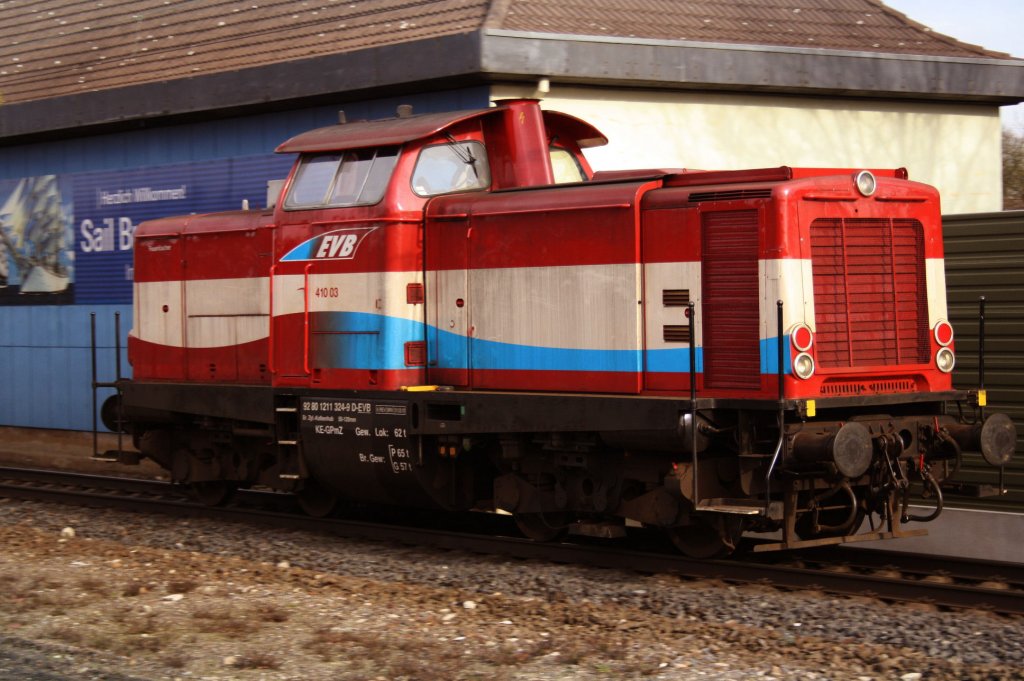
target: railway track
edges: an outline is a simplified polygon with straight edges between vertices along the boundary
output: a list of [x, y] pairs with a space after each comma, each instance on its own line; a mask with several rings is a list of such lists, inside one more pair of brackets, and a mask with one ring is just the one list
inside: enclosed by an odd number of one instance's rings
[[200, 517], [323, 532], [348, 537], [555, 562], [719, 580], [731, 583], [760, 583], [784, 589], [823, 591], [827, 593], [871, 597], [886, 601], [924, 603], [954, 609], [983, 609], [1006, 615], [1024, 615], [1024, 565], [947, 558], [840, 547], [712, 561], [692, 560], [662, 548], [643, 533], [629, 545], [602, 543], [538, 543], [516, 537], [515, 525], [505, 516], [477, 513], [469, 523], [464, 515], [418, 514], [421, 522], [414, 526], [386, 519], [334, 518], [316, 519], [301, 514], [290, 496], [272, 492], [240, 491], [230, 506], [208, 507], [191, 500], [182, 488], [163, 482], [32, 469], [0, 468], [0, 497], [4, 497], [180, 516]]

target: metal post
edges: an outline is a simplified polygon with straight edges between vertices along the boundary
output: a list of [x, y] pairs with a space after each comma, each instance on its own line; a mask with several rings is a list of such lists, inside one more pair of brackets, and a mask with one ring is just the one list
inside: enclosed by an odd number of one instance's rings
[[780, 414], [782, 409], [782, 402], [784, 399], [784, 377], [785, 373], [784, 364], [784, 327], [783, 310], [784, 304], [781, 299], [777, 301], [777, 358], [778, 364], [777, 368], [778, 378], [778, 395]]
[[692, 495], [694, 508], [698, 506], [699, 498], [698, 469], [697, 435], [696, 431], [697, 425], [697, 417], [696, 398], [697, 394], [696, 383], [696, 357], [695, 334], [695, 305], [691, 300], [687, 305], [686, 314], [688, 318], [689, 340], [689, 370], [690, 392], [690, 441], [692, 460], [693, 491]]
[[91, 360], [92, 412], [93, 458], [98, 456], [98, 435], [97, 412], [97, 367], [96, 344], [96, 315], [93, 311], [90, 315]]
[[120, 460], [123, 453], [123, 430], [122, 425], [124, 421], [122, 409], [121, 388], [120, 383], [122, 378], [121, 367], [121, 334], [120, 313], [115, 311], [115, 348], [116, 358], [115, 365], [116, 369], [117, 423], [118, 456]]
[[[979, 299], [978, 340], [978, 383], [979, 397], [981, 392], [985, 390], [985, 309], [986, 299], [983, 294]], [[1007, 494], [1008, 490], [1005, 485], [1005, 466], [1000, 466], [999, 471], [999, 486], [1000, 494]], [[985, 408], [980, 404], [981, 400], [979, 398], [978, 413], [978, 420], [984, 422], [984, 412]]]
[[120, 313], [116, 311], [114, 316], [115, 322], [115, 342], [116, 356], [115, 360], [116, 374], [116, 378], [119, 382], [122, 378], [121, 367], [121, 345], [120, 340], [121, 334]]
[[[777, 302], [777, 357], [778, 365], [777, 369], [778, 383], [778, 424], [779, 432], [777, 441], [765, 480], [766, 489], [765, 516], [769, 515], [771, 501], [770, 492], [770, 479], [780, 457], [784, 441], [784, 350], [784, 303], [780, 298]], [[784, 537], [784, 541], [788, 541], [789, 537]]]
[[979, 301], [978, 341], [978, 354], [979, 358], [978, 371], [978, 376], [979, 390], [985, 389], [985, 305], [986, 301], [985, 296], [980, 296]]

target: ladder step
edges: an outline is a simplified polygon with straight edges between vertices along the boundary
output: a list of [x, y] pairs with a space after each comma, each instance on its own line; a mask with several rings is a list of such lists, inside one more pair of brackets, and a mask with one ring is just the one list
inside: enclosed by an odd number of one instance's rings
[[700, 501], [697, 507], [697, 511], [705, 511], [743, 515], [763, 515], [765, 512], [765, 504], [756, 500], [738, 499], [727, 499], [717, 498], [715, 499], [708, 499]]
[[283, 479], [296, 480], [300, 478], [301, 477], [297, 474], [280, 474], [278, 478]]
[[294, 446], [298, 445], [298, 441], [296, 440], [280, 440], [276, 443], [280, 445], [290, 446]]
[[90, 457], [92, 461], [103, 462], [114, 462], [126, 465], [138, 465], [141, 461], [141, 456], [140, 452], [130, 451], [109, 450], [104, 452], [98, 453], [94, 456]]
[[612, 539], [626, 537], [625, 525], [613, 523], [580, 523], [573, 523], [569, 528], [570, 533], [583, 536]]

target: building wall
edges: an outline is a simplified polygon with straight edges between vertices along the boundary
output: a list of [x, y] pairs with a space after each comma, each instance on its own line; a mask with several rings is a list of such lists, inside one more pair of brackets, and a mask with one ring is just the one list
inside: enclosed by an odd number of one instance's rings
[[[89, 312], [97, 313], [100, 380], [110, 380], [114, 371], [113, 314], [121, 314], [122, 342], [131, 324], [129, 251], [103, 261], [84, 251], [83, 220], [112, 220], [119, 229], [124, 214], [119, 204], [85, 207], [107, 179], [131, 181], [136, 186], [154, 185], [166, 179], [170, 186], [183, 174], [198, 187], [188, 190], [195, 203], [151, 202], [141, 219], [165, 213], [234, 209], [247, 197], [254, 207], [263, 205], [262, 185], [286, 172], [288, 159], [273, 160], [272, 148], [295, 133], [337, 121], [337, 107], [327, 106], [198, 122], [0, 148], [0, 189], [9, 192], [25, 177], [57, 176], [67, 215], [71, 267], [79, 277], [68, 293], [60, 296], [25, 296], [0, 289], [0, 425], [79, 429], [91, 428]], [[653, 167], [732, 168], [789, 165], [869, 167], [907, 166], [912, 178], [937, 185], [943, 193], [944, 213], [998, 211], [1001, 202], [999, 117], [997, 107], [647, 91], [631, 89], [563, 88], [556, 85], [544, 98], [544, 106], [574, 114], [597, 125], [612, 141], [607, 147], [587, 151], [597, 169]], [[399, 103], [412, 103], [418, 112], [476, 108], [500, 98], [540, 95], [524, 85], [473, 88], [344, 104], [348, 120], [391, 116]], [[220, 182], [218, 192], [196, 193]]]
[[[586, 151], [595, 169], [680, 167], [699, 169], [731, 169], [788, 166], [874, 168], [907, 167], [911, 179], [934, 185], [941, 191], [944, 214], [998, 211], [1002, 208], [1001, 129], [998, 106], [754, 95], [553, 86], [543, 97], [543, 107], [576, 115], [595, 125], [611, 140], [608, 146]], [[492, 88], [491, 99], [542, 95], [528, 85], [499, 85]]]
[[[83, 430], [92, 427], [89, 314], [96, 313], [99, 381], [113, 380], [115, 372], [114, 314], [120, 314], [122, 348], [131, 325], [131, 231], [143, 220], [167, 215], [237, 209], [246, 198], [254, 209], [265, 205], [267, 180], [285, 177], [292, 158], [272, 154], [278, 143], [299, 132], [338, 122], [337, 106], [324, 106], [283, 112], [144, 128], [125, 132], [0, 147], [0, 222], [10, 245], [22, 255], [21, 267], [0, 239], [0, 274], [9, 274], [9, 286], [0, 287], [0, 425]], [[488, 102], [488, 89], [480, 87], [344, 104], [348, 121], [393, 116], [398, 104], [412, 104], [418, 113], [486, 107]], [[70, 282], [62, 291], [24, 293], [31, 267], [24, 265], [25, 257], [35, 257], [44, 238], [29, 234], [42, 223], [25, 214], [47, 211], [59, 224], [60, 268]], [[31, 202], [26, 197], [29, 185], [50, 192]], [[130, 376], [126, 352], [122, 349], [122, 372]], [[45, 201], [50, 201], [50, 208], [29, 208]]]

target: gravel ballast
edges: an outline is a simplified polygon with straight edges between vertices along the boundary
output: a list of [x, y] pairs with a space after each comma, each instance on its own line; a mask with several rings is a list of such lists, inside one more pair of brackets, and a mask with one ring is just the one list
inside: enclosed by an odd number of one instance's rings
[[[923, 606], [888, 605], [869, 598], [839, 598], [812, 592], [787, 593], [764, 587], [740, 587], [711, 582], [390, 545], [230, 523], [0, 500], [0, 678], [67, 679], [704, 679], [716, 681], [751, 679], [1012, 679], [1024, 677], [1023, 620], [972, 612], [942, 612]], [[11, 672], [33, 670], [35, 677]]]
[[[1024, 678], [1024, 620], [976, 612], [941, 612], [926, 606], [889, 605], [870, 598], [839, 598], [812, 592], [787, 593], [771, 589], [410, 547], [229, 523], [0, 499], [0, 678], [23, 681], [90, 680], [127, 681], [165, 679], [423, 680], [696, 679], [715, 681], [806, 679], [902, 681]], [[162, 473], [149, 463], [135, 468], [90, 462], [91, 437], [81, 433], [0, 428], [0, 464], [152, 477]], [[101, 436], [101, 449], [117, 446], [115, 437]]]

